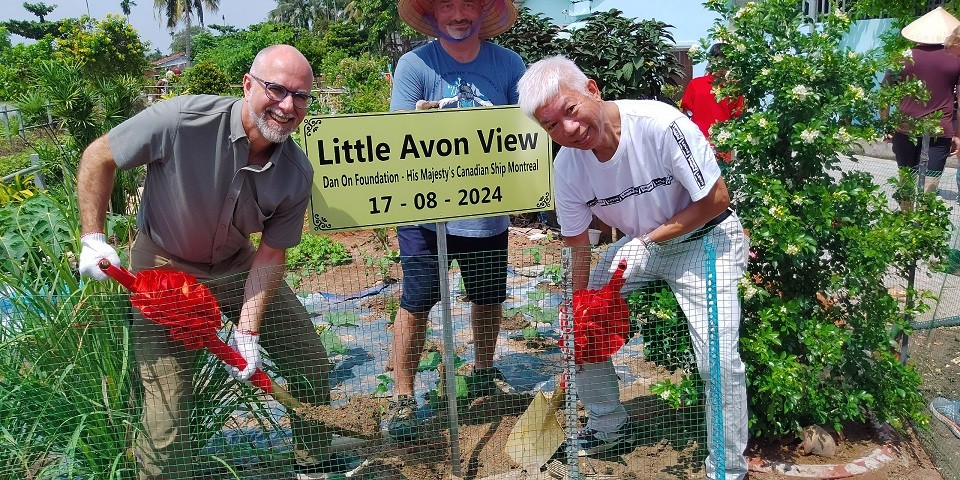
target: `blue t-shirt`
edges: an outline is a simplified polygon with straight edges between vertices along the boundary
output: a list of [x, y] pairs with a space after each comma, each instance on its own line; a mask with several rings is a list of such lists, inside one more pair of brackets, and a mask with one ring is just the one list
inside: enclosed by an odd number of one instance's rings
[[[482, 42], [480, 51], [475, 59], [467, 63], [460, 63], [449, 55], [442, 47], [439, 41], [433, 41], [403, 55], [398, 62], [394, 76], [390, 110], [414, 110], [418, 100], [438, 101], [441, 108], [456, 108], [480, 106], [509, 105], [518, 104], [517, 82], [526, 69], [523, 60], [515, 52], [487, 41]], [[447, 234], [468, 237], [488, 237], [503, 233], [509, 226], [509, 216], [504, 215], [477, 219], [455, 220], [447, 223]], [[424, 228], [435, 229], [434, 224], [426, 224]]]

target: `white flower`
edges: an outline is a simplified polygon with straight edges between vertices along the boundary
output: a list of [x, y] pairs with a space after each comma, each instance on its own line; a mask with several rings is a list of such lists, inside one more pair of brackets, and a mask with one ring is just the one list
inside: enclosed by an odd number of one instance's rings
[[785, 306], [781, 306], [780, 308], [780, 312], [781, 314], [785, 314], [789, 312]]
[[743, 295], [744, 300], [749, 300], [753, 298], [759, 291], [759, 290], [756, 286], [752, 284], [753, 283], [748, 281], [742, 283], [742, 287]]
[[735, 46], [735, 50], [738, 52], [742, 53], [746, 51], [746, 47], [743, 43], [739, 43]]
[[800, 133], [800, 137], [803, 142], [809, 144], [814, 142], [820, 136], [820, 132], [816, 130], [805, 129]]
[[851, 50], [852, 51], [848, 51], [847, 55], [849, 59], [856, 59], [858, 55], [856, 52]]
[[695, 43], [689, 47], [688, 52], [689, 55], [694, 55], [699, 52], [701, 48], [699, 44]]
[[768, 121], [764, 118], [760, 118], [757, 123], [759, 127], [764, 128], [766, 128], [768, 124]]
[[804, 203], [804, 199], [802, 196], [796, 195], [793, 198], [792, 203], [796, 205], [801, 205]]
[[722, 130], [722, 131], [718, 133], [715, 137], [716, 141], [719, 142], [725, 142], [731, 139], [732, 137], [732, 133], [727, 130]]
[[912, 54], [912, 49], [906, 49], [902, 52], [901, 53], [901, 57], [904, 59], [912, 59], [913, 55]]
[[852, 138], [850, 134], [846, 131], [844, 127], [840, 127], [838, 130], [837, 134], [835, 136], [836, 139], [842, 142], [848, 142], [852, 140]]
[[784, 55], [779, 53], [776, 53], [772, 58], [774, 62], [780, 62], [784, 60]]
[[762, 68], [760, 72], [761, 77], [762, 76], [766, 76], [770, 74], [771, 70], [768, 68]]
[[803, 100], [812, 93], [806, 88], [806, 86], [801, 84], [794, 87], [791, 92], [794, 96], [800, 100]]
[[800, 248], [795, 245], [791, 244], [785, 249], [785, 253], [789, 255], [795, 255], [800, 252]]
[[862, 87], [856, 86], [851, 85], [850, 88], [851, 92], [854, 97], [854, 98], [859, 100], [864, 98], [865, 94], [865, 93]]

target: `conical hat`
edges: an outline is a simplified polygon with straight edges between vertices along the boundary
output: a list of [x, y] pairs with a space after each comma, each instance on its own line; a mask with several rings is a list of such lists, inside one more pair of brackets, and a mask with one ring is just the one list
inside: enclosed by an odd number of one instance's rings
[[[479, 32], [479, 38], [484, 39], [490, 38], [505, 32], [511, 28], [518, 18], [518, 11], [512, 0], [484, 0], [482, 9], [483, 15]], [[433, 6], [434, 0], [398, 0], [398, 12], [401, 19], [413, 29], [429, 37], [438, 37], [438, 32], [436, 26], [436, 20], [433, 14]]]
[[901, 35], [907, 39], [920, 44], [943, 44], [946, 38], [956, 27], [960, 26], [960, 21], [941, 7], [937, 8], [915, 20], [902, 29]]

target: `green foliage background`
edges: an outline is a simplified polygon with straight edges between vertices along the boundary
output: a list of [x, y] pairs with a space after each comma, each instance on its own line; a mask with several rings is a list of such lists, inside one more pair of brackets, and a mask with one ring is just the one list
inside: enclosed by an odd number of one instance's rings
[[[909, 320], [925, 309], [923, 292], [910, 291], [905, 307], [889, 294], [884, 280], [891, 275], [904, 279], [914, 263], [944, 254], [949, 222], [944, 204], [931, 195], [915, 194], [915, 181], [892, 179], [916, 202], [912, 211], [891, 211], [887, 196], [866, 173], [839, 171], [841, 156], [852, 154], [856, 140], [876, 140], [900, 117], [882, 121], [875, 117], [881, 105], [894, 104], [901, 96], [923, 94], [911, 85], [877, 87], [877, 74], [891, 67], [896, 60], [879, 52], [858, 53], [840, 45], [852, 18], [837, 9], [814, 25], [805, 20], [792, 0], [770, 0], [736, 9], [723, 0], [706, 2], [709, 7], [723, 16], [710, 31], [713, 37], [730, 45], [717, 65], [731, 72], [719, 95], [744, 95], [746, 107], [744, 115], [713, 128], [713, 137], [719, 150], [736, 150], [736, 159], [725, 176], [735, 197], [736, 207], [751, 238], [750, 276], [740, 283], [745, 302], [740, 346], [747, 369], [752, 435], [772, 437], [796, 433], [812, 423], [839, 429], [843, 421], [875, 419], [896, 425], [925, 424], [924, 401], [918, 389], [920, 378], [914, 368], [898, 360], [899, 335], [910, 333]], [[707, 42], [695, 53], [702, 61]]]

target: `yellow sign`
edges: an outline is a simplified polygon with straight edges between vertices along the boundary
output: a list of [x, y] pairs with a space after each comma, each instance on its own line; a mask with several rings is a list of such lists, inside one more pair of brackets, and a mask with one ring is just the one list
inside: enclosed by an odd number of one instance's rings
[[546, 210], [553, 207], [552, 189], [551, 140], [541, 128], [516, 107], [448, 109], [306, 118], [302, 127], [304, 149], [315, 170], [310, 222], [315, 233], [441, 221]]

